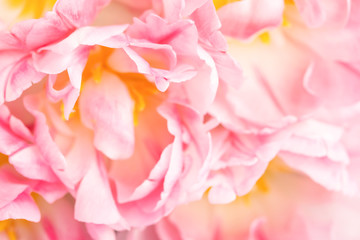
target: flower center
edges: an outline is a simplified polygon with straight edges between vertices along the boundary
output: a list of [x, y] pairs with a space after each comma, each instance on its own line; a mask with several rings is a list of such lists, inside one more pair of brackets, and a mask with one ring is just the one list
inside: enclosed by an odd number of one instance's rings
[[6, 0], [8, 6], [13, 9], [20, 9], [19, 18], [38, 18], [42, 17], [45, 12], [51, 10], [54, 5], [56, 1], [57, 0]]
[[16, 240], [17, 238], [14, 229], [12, 221], [14, 220], [3, 220], [5, 221], [0, 221], [0, 233], [3, 232], [6, 234], [9, 240]]
[[95, 46], [90, 55], [86, 66], [84, 71], [83, 78], [85, 80], [92, 78], [95, 82], [99, 83], [101, 80], [103, 71], [109, 72], [115, 75], [126, 85], [135, 104], [134, 107], [134, 124], [137, 125], [138, 123], [138, 116], [140, 112], [144, 110], [146, 106], [147, 98], [161, 93], [157, 89], [155, 85], [147, 80], [143, 74], [135, 73], [125, 73], [119, 72], [110, 67], [107, 63], [109, 57], [115, 50], [110, 48]]
[[8, 163], [8, 156], [0, 153], [0, 166], [4, 165]]
[[263, 195], [269, 193], [271, 189], [270, 185], [271, 179], [272, 177], [281, 172], [291, 172], [291, 169], [283, 163], [281, 159], [279, 157], [275, 157], [269, 164], [266, 170], [262, 176], [260, 177], [251, 191], [245, 195], [237, 198], [237, 200], [243, 201], [246, 205], [250, 205], [251, 203], [251, 199], [255, 198], [259, 196], [259, 194]]
[[218, 9], [230, 3], [241, 1], [242, 0], [213, 0], [214, 5], [216, 9]]

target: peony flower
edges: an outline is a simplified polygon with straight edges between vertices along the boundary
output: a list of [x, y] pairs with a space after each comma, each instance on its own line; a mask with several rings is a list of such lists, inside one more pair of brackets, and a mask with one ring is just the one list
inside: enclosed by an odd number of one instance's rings
[[[211, 112], [214, 118], [222, 124], [213, 132], [220, 137], [219, 154], [214, 162], [214, 186], [221, 191], [225, 191], [230, 200], [247, 193], [263, 173], [267, 165], [274, 157], [279, 156], [290, 166], [307, 174], [316, 182], [331, 190], [340, 191], [350, 195], [357, 194], [358, 188], [355, 178], [349, 171], [351, 164], [356, 164], [357, 159], [349, 156], [350, 152], [344, 140], [348, 129], [357, 126], [341, 109], [356, 112], [356, 94], [352, 95], [356, 88], [357, 75], [355, 70], [357, 65], [357, 54], [350, 55], [350, 51], [357, 51], [357, 35], [352, 20], [356, 10], [354, 6], [350, 9], [342, 7], [335, 13], [335, 4], [320, 3], [323, 14], [327, 18], [311, 24], [310, 9], [306, 4], [287, 2], [280, 4], [284, 11], [276, 18], [263, 14], [264, 21], [257, 22], [255, 16], [260, 10], [256, 4], [245, 1], [219, 5], [218, 13], [220, 18], [224, 23], [224, 33], [241, 40], [229, 39], [230, 53], [237, 57], [242, 66], [246, 80], [240, 88], [235, 88], [228, 85], [221, 85]], [[332, 51], [314, 46], [321, 43], [343, 42], [346, 46], [340, 50]], [[236, 10], [250, 12], [249, 8], [255, 11], [247, 18], [228, 17]], [[320, 84], [322, 90], [317, 92], [311, 87]], [[241, 26], [245, 30], [235, 32], [235, 26]], [[229, 171], [224, 174], [217, 174], [219, 169]], [[314, 66], [334, 66], [321, 69]], [[339, 114], [340, 120], [334, 120], [335, 114]], [[327, 75], [329, 71], [334, 71], [338, 74]], [[343, 83], [344, 78], [354, 83]], [[326, 34], [332, 34], [330, 41]], [[250, 177], [242, 172], [252, 173]], [[338, 17], [335, 25], [333, 17]], [[347, 37], [336, 33], [343, 32]], [[233, 160], [241, 156], [242, 160]], [[226, 144], [221, 143], [225, 140]]]
[[360, 235], [355, 225], [343, 224], [350, 220], [356, 222], [358, 218], [356, 202], [359, 196], [358, 132], [359, 103], [358, 92], [359, 44], [357, 1], [284, 1], [244, 0], [240, 1], [178, 0], [165, 1], [159, 0], [134, 2], [123, 0], [42, 1], [38, 2], [6, 0], [2, 3], [0, 33], [0, 180], [0, 238], [77, 239], [355, 239]]
[[[131, 25], [88, 27], [78, 26], [63, 38], [38, 48], [27, 56], [31, 61], [30, 66], [43, 76], [48, 73], [46, 89], [39, 84], [24, 97], [18, 99], [12, 105], [11, 113], [23, 105], [30, 118], [19, 113], [20, 120], [27, 124], [30, 134], [35, 135], [36, 148], [29, 150], [20, 148], [22, 155], [18, 155], [17, 161], [9, 160], [9, 164], [13, 165], [17, 171], [29, 180], [38, 179], [56, 184], [67, 190], [75, 199], [74, 218], [79, 221], [86, 222], [90, 233], [93, 237], [111, 234], [107, 229], [123, 230], [132, 227], [141, 227], [153, 223], [169, 213], [176, 205], [201, 197], [202, 192], [198, 192], [208, 172], [207, 161], [210, 150], [210, 137], [203, 125], [203, 117], [215, 96], [218, 80], [216, 65], [212, 57], [202, 46], [197, 36], [197, 28], [193, 21], [178, 19], [170, 24], [155, 14], [146, 14]], [[202, 93], [195, 89], [196, 84], [210, 91]], [[160, 27], [165, 30], [150, 35], [151, 31]], [[34, 160], [30, 161], [26, 155], [34, 154]], [[24, 171], [29, 164], [33, 170], [29, 172]], [[37, 171], [43, 171], [43, 176], [36, 175]], [[75, 111], [71, 116], [70, 111], [75, 105]], [[179, 47], [187, 42], [188, 48]], [[123, 169], [134, 169], [130, 173]], [[178, 84], [169, 86], [170, 81]], [[42, 157], [43, 161], [37, 160], [38, 156]], [[62, 5], [59, 1], [55, 8]], [[76, 102], [81, 89], [80, 99]], [[50, 21], [44, 17], [41, 21]], [[51, 190], [43, 194], [50, 194]], [[56, 196], [54, 200], [62, 196]]]

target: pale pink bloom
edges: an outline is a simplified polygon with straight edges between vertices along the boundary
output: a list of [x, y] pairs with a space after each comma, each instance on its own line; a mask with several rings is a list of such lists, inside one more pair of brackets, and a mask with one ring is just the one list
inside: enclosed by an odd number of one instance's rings
[[[0, 34], [0, 78], [2, 93], [0, 112], [0, 152], [6, 155], [0, 170], [5, 189], [1, 194], [0, 217], [40, 221], [39, 207], [47, 205], [33, 201], [30, 194], [34, 191], [51, 204], [68, 193], [74, 207], [64, 207], [64, 221], [73, 213], [73, 223], [77, 238], [116, 239], [115, 231], [122, 231], [117, 237], [128, 239], [182, 239], [186, 238], [203, 239], [304, 239], [308, 238], [345, 239], [359, 236], [354, 227], [345, 232], [343, 222], [348, 218], [357, 220], [358, 214], [346, 215], [354, 206], [353, 200], [339, 194], [357, 195], [360, 182], [357, 144], [359, 107], [358, 82], [359, 58], [357, 4], [346, 1], [284, 1], [246, 0], [229, 3], [205, 0], [155, 0], [136, 3], [103, 0], [77, 1], [59, 0], [52, 11], [40, 18], [16, 23], [9, 32], [3, 23]], [[69, 238], [58, 231], [62, 225], [53, 214], [43, 214], [42, 225], [49, 238]], [[288, 167], [273, 170], [270, 166], [279, 159]], [[208, 205], [208, 199], [212, 204], [236, 202], [223, 207]], [[321, 219], [321, 212], [329, 212], [329, 218]], [[282, 216], [272, 209], [276, 207], [282, 208]], [[77, 221], [83, 222], [89, 237]], [[193, 227], [197, 222], [205, 223], [203, 227]], [[246, 206], [248, 197], [255, 206]], [[223, 37], [223, 33], [238, 40]], [[339, 43], [344, 47], [335, 49]]]
[[[202, 115], [188, 106], [180, 105], [186, 100], [172, 98], [171, 92], [176, 92], [184, 86], [168, 88], [169, 93], [159, 97], [155, 95], [147, 99], [145, 109], [139, 112], [138, 124], [134, 129], [134, 101], [128, 92], [136, 90], [126, 85], [128, 79], [119, 77], [103, 69], [100, 82], [90, 78], [84, 82], [78, 105], [78, 117], [71, 118], [66, 124], [62, 122], [59, 104], [44, 101], [44, 93], [39, 93], [35, 96], [30, 96], [25, 99], [25, 106], [34, 113], [43, 112], [47, 117], [47, 123], [50, 127], [53, 139], [65, 157], [67, 166], [62, 175], [63, 179], [69, 180], [71, 185], [79, 185], [77, 189], [68, 188], [75, 198], [75, 219], [89, 223], [88, 227], [92, 235], [110, 234], [108, 227], [118, 230], [127, 229], [130, 225], [139, 227], [153, 223], [169, 213], [176, 205], [194, 199], [200, 198], [202, 193], [197, 191], [202, 185], [206, 178], [208, 171], [207, 161], [210, 150], [210, 138], [202, 124]], [[195, 100], [195, 93], [187, 94]], [[205, 100], [205, 104], [210, 105], [212, 100]], [[49, 78], [50, 84], [54, 84], [54, 78]], [[109, 226], [98, 226], [93, 224], [105, 224]], [[165, 103], [157, 110], [162, 101]], [[110, 158], [117, 161], [109, 162]]]
[[[238, 67], [234, 62], [223, 50], [219, 51], [210, 50], [208, 45], [201, 45], [202, 41], [198, 38], [196, 25], [189, 20], [178, 20], [171, 24], [151, 13], [142, 15], [141, 19], [135, 19], [133, 24], [122, 34], [126, 26], [121, 26], [90, 28], [80, 28], [63, 41], [40, 49], [39, 54], [35, 56], [34, 64], [39, 71], [51, 74], [57, 74], [67, 69], [70, 77], [70, 84], [59, 93], [52, 97], [56, 101], [62, 98], [65, 104], [65, 117], [68, 117], [80, 91], [81, 76], [87, 57], [88, 52], [94, 44], [113, 48], [117, 48], [107, 64], [116, 71], [140, 73], [145, 74], [150, 81], [154, 82], [160, 91], [165, 91], [168, 87], [170, 82], [178, 83], [197, 78], [210, 79], [212, 82], [204, 82], [209, 91], [204, 100], [212, 103], [217, 87], [217, 73], [224, 79], [232, 73], [239, 73]], [[208, 74], [212, 75], [205, 78], [202, 74]], [[49, 63], [56, 59], [56, 65]], [[211, 71], [204, 66], [211, 65]], [[202, 91], [195, 94], [207, 94]], [[231, 64], [225, 67], [220, 64]], [[184, 86], [188, 89], [197, 89]], [[54, 80], [49, 80], [51, 85]], [[197, 105], [203, 105], [200, 101]], [[122, 64], [118, 64], [121, 60]]]
[[[295, 1], [295, 5], [286, 3], [284, 11], [280, 11], [276, 16], [277, 24], [273, 25], [270, 20], [256, 21], [260, 18], [253, 18], [259, 27], [249, 29], [250, 35], [246, 37], [253, 39], [261, 34], [266, 34], [259, 37], [269, 44], [262, 45], [261, 41], [256, 41], [251, 44], [235, 47], [234, 52], [238, 57], [239, 62], [245, 67], [250, 66], [254, 74], [262, 76], [280, 102], [286, 102], [279, 105], [285, 110], [291, 109], [299, 110], [310, 105], [325, 104], [329, 106], [341, 106], [351, 104], [359, 100], [357, 92], [359, 85], [357, 79], [359, 64], [359, 33], [356, 26], [356, 19], [358, 9], [357, 2], [341, 1]], [[218, 10], [221, 19], [222, 13], [236, 27], [246, 26], [239, 21], [247, 21], [252, 22], [252, 15], [240, 18], [236, 16], [246, 4], [253, 4], [257, 6], [254, 1], [239, 1], [224, 6]], [[307, 94], [295, 100], [293, 94], [282, 92], [297, 83], [297, 90]], [[232, 25], [223, 23], [226, 29], [222, 29], [225, 34], [244, 40], [243, 38], [226, 31]], [[285, 63], [288, 67], [281, 72], [274, 69], [283, 68]], [[275, 12], [267, 9], [261, 16]], [[271, 61], [271, 65], [263, 63]], [[284, 78], [293, 80], [282, 81]], [[282, 5], [282, 1], [275, 1]], [[266, 27], [260, 24], [269, 25]], [[264, 8], [254, 8], [259, 10]], [[236, 10], [237, 6], [241, 9]]]
[[172, 212], [169, 217], [162, 219], [159, 223], [144, 230], [135, 230], [126, 234], [126, 239], [214, 239], [241, 239], [256, 240], [265, 239], [269, 240], [276, 239], [357, 239], [360, 233], [355, 223], [360, 217], [357, 204], [358, 198], [349, 198], [329, 192], [309, 179], [305, 175], [294, 172], [283, 166], [274, 164], [267, 171], [260, 181], [248, 195], [238, 198], [233, 202], [225, 205], [209, 204], [206, 198], [186, 205], [180, 206]]
[[[106, 179], [100, 179], [98, 171], [102, 172], [102, 157], [94, 154], [92, 158], [99, 158], [100, 163], [91, 166], [81, 183], [76, 197], [77, 201], [75, 212], [77, 219], [91, 223], [113, 224], [115, 229], [120, 230], [127, 227], [126, 220], [133, 226], [141, 226], [149, 224], [166, 214], [179, 202], [188, 201], [187, 191], [191, 194], [202, 195], [192, 189], [175, 184], [178, 178], [183, 177], [179, 181], [190, 185], [192, 179], [197, 178], [196, 169], [202, 169], [201, 163], [193, 165], [190, 169], [182, 169], [190, 159], [179, 156], [184, 150], [182, 144], [191, 144], [194, 140], [182, 125], [181, 119], [176, 120], [179, 116], [190, 114], [187, 121], [194, 119], [200, 123], [201, 119], [194, 110], [185, 110], [178, 113], [177, 106], [166, 115], [169, 121], [174, 122], [169, 130], [175, 137], [174, 146], [164, 144], [152, 143], [147, 135], [149, 130], [142, 129], [143, 133], [139, 129], [140, 135], [140, 145], [133, 154], [134, 142], [133, 123], [132, 114], [134, 108], [127, 89], [120, 79], [103, 71], [101, 81], [97, 84], [90, 80], [85, 83], [79, 103], [79, 110], [81, 119], [85, 126], [94, 129], [94, 146], [112, 160], [131, 157], [128, 161], [135, 165], [138, 158], [142, 160], [142, 149], [152, 152], [150, 158], [155, 163], [159, 160], [152, 171], [148, 173], [151, 180], [147, 180], [145, 176], [137, 176], [135, 171], [132, 181], [125, 184], [125, 178], [115, 182], [119, 193], [118, 201], [121, 214], [126, 216], [125, 223], [113, 209], [114, 203], [110, 202], [103, 207], [103, 202], [111, 199], [109, 192], [103, 193], [104, 199], [92, 202], [88, 200], [93, 194], [94, 186], [99, 183], [98, 189], [108, 189], [106, 175], [100, 174]], [[198, 96], [199, 92], [195, 91], [185, 83], [169, 90], [169, 102], [173, 101], [191, 106], [192, 102], [202, 112], [206, 112], [206, 106], [210, 105], [214, 97], [218, 81], [215, 66], [211, 58], [205, 51], [197, 49], [197, 39], [188, 39], [183, 37], [189, 35], [188, 30], [196, 35], [196, 30], [189, 21], [181, 21], [169, 28], [169, 34], [176, 31], [177, 36], [173, 35], [166, 43], [166, 35], [160, 31], [157, 35], [141, 35], [142, 31], [140, 27], [147, 31], [146, 27], [152, 28], [166, 26], [164, 21], [154, 15], [148, 15], [149, 26], [133, 25], [133, 29], [139, 28], [134, 36], [129, 28], [129, 34], [133, 39], [128, 40], [129, 46], [122, 49], [116, 49], [109, 59], [109, 66], [119, 72], [131, 72], [131, 65], [127, 68], [121, 64], [114, 64], [121, 62], [118, 58], [130, 56], [136, 65], [133, 71], [157, 76], [161, 73], [166, 77], [166, 71], [155, 70], [140, 56], [132, 48], [147, 48], [156, 50], [153, 55], [161, 54], [161, 49], [176, 53], [172, 58], [184, 69], [193, 68], [191, 75], [184, 77], [191, 78], [198, 72], [193, 81], [198, 82], [211, 91], [204, 93], [205, 98]], [[63, 49], [67, 46], [79, 47], [85, 41], [90, 42], [88, 33], [85, 40], [71, 36], [58, 44], [51, 46], [52, 50], [44, 55], [50, 54], [57, 49]], [[200, 152], [198, 157], [193, 157], [196, 162], [200, 156], [204, 161], [208, 151], [208, 136], [202, 132], [201, 139], [196, 145]], [[189, 49], [178, 47], [181, 39], [189, 41]], [[199, 55], [196, 65], [187, 67], [183, 62], [189, 61], [192, 56], [192, 62]], [[138, 202], [147, 202], [148, 213], [144, 214]], [[187, 91], [187, 98], [171, 97], [177, 95], [180, 90]], [[165, 135], [159, 135], [158, 141], [171, 137], [163, 126]], [[113, 179], [121, 178], [121, 172], [112, 171]], [[84, 145], [75, 145], [79, 153], [84, 149]], [[118, 166], [124, 170], [123, 161], [118, 164], [114, 163], [114, 169]], [[152, 114], [145, 117], [146, 122], [156, 116]], [[108, 46], [109, 41], [99, 42], [100, 45]], [[55, 79], [51, 78], [48, 82], [53, 86]], [[165, 65], [169, 58], [160, 59]], [[53, 95], [52, 102], [60, 99]], [[113, 39], [113, 43], [118, 40], [123, 43], [123, 39]], [[106, 213], [114, 213], [110, 219]], [[158, 193], [163, 183], [165, 188]], [[72, 45], [72, 39], [79, 40]], [[50, 92], [56, 93], [50, 85]], [[189, 178], [187, 171], [193, 172]], [[199, 172], [205, 175], [206, 169]], [[177, 199], [176, 201], [166, 200], [170, 198]], [[175, 76], [169, 79], [176, 79], [176, 75], [168, 71]], [[145, 141], [146, 145], [142, 146], [141, 141]], [[74, 35], [84, 30], [79, 29]], [[158, 44], [157, 41], [163, 41], [163, 44]], [[151, 112], [157, 112], [154, 107]], [[171, 143], [170, 138], [165, 143]], [[79, 175], [72, 170], [72, 174]], [[145, 104], [151, 106], [151, 102]], [[199, 180], [205, 180], [204, 176]], [[105, 214], [99, 214], [99, 210]], [[119, 112], [118, 116], [113, 114]], [[134, 40], [136, 36], [139, 40]], [[95, 214], [93, 209], [97, 209]], [[195, 127], [196, 125], [188, 123]]]
[[[203, 117], [215, 96], [218, 82], [218, 76], [214, 60], [199, 44], [197, 29], [192, 21], [179, 19], [170, 24], [153, 13], [144, 15], [124, 32], [127, 26], [81, 27], [84, 23], [80, 22], [75, 28], [68, 32], [66, 37], [51, 44], [46, 43], [35, 47], [37, 53], [31, 54], [31, 66], [42, 73], [50, 74], [47, 84], [46, 95], [41, 91], [35, 95], [26, 97], [24, 103], [27, 110], [35, 117], [34, 134], [41, 130], [41, 126], [50, 129], [51, 135], [43, 134], [35, 135], [40, 153], [45, 156], [44, 164], [34, 157], [34, 173], [41, 169], [48, 181], [62, 182], [75, 199], [75, 219], [89, 223], [88, 229], [95, 236], [102, 233], [109, 233], [106, 228], [93, 224], [104, 224], [118, 230], [126, 229], [130, 226], [142, 226], [151, 224], [170, 212], [176, 205], [201, 196], [202, 192], [197, 192], [206, 178], [208, 170], [207, 160], [210, 149], [210, 137], [202, 125]], [[163, 91], [168, 88], [168, 82], [172, 81], [179, 84], [170, 87], [167, 93], [161, 99], [147, 100], [145, 110], [134, 109], [135, 104], [129, 91], [140, 91], [125, 85], [119, 77], [105, 67], [110, 67], [111, 71], [141, 73], [156, 83], [158, 88]], [[96, 79], [81, 79], [88, 55], [95, 44], [116, 49], [102, 64], [100, 83], [95, 83]], [[58, 102], [63, 99], [65, 118], [68, 118], [80, 92], [81, 82], [83, 86], [77, 110], [80, 115], [67, 123], [63, 122]], [[124, 172], [128, 163], [145, 167], [136, 167], [131, 176]], [[134, 128], [133, 111], [140, 111], [138, 127]], [[154, 127], [161, 122], [158, 138], [154, 138]], [[71, 6], [58, 4], [54, 8], [69, 9], [63, 12], [68, 13]], [[200, 83], [207, 92], [195, 89], [196, 83]], [[28, 177], [37, 178], [30, 172], [20, 172]], [[62, 79], [64, 70], [68, 72], [68, 79]], [[127, 60], [122, 64], [118, 63], [124, 56]], [[62, 16], [71, 20], [74, 15]], [[63, 85], [60, 89], [54, 86], [58, 83]], [[160, 68], [151, 64], [160, 64]], [[19, 172], [23, 166], [19, 163]], [[150, 125], [149, 120], [156, 121]], [[142, 161], [148, 162], [145, 166]], [[46, 96], [51, 102], [45, 100]]]
[[[357, 64], [358, 35], [350, 21], [341, 25], [330, 24], [331, 14], [327, 14], [329, 22], [325, 21], [318, 30], [309, 29], [302, 23], [294, 5], [287, 5], [284, 14], [290, 26], [283, 26], [276, 28], [263, 28], [261, 32], [269, 31], [260, 36], [257, 29], [251, 34], [259, 37], [250, 43], [243, 43], [230, 39], [230, 52], [243, 65], [245, 80], [240, 89], [224, 84], [220, 84], [216, 99], [210, 112], [222, 126], [214, 130], [215, 136], [219, 136], [218, 151], [215, 155], [212, 185], [218, 187], [210, 191], [209, 197], [218, 195], [210, 193], [217, 190], [226, 193], [229, 201], [237, 195], [244, 195], [262, 174], [268, 162], [278, 155], [290, 166], [303, 172], [330, 190], [341, 191], [347, 194], [357, 193], [356, 179], [349, 171], [352, 163], [357, 165], [357, 158], [351, 157], [348, 147], [349, 143], [344, 140], [349, 128], [356, 128], [356, 124], [353, 120], [349, 126], [350, 119], [338, 109], [358, 101], [357, 86], [358, 74], [356, 70]], [[339, 41], [347, 44], [341, 50], [331, 49], [315, 48], [313, 44], [329, 43]], [[333, 121], [334, 112], [340, 114], [341, 121]], [[356, 11], [356, 4], [347, 18], [352, 19]], [[237, 17], [233, 16], [234, 24], [240, 24]], [[245, 5], [246, 1], [228, 4]], [[249, 173], [254, 171], [250, 177], [239, 172]], [[229, 9], [227, 5], [217, 11]], [[345, 78], [353, 83], [343, 83]], [[346, 9], [339, 8], [339, 15]], [[211, 201], [226, 201], [220, 198]], [[319, 87], [317, 92], [312, 86]], [[350, 48], [355, 52], [350, 55]], [[332, 39], [326, 37], [331, 33]], [[334, 72], [328, 75], [329, 69]], [[345, 34], [346, 38], [337, 32]], [[320, 33], [326, 33], [323, 37]], [[329, 7], [333, 7], [329, 2]]]

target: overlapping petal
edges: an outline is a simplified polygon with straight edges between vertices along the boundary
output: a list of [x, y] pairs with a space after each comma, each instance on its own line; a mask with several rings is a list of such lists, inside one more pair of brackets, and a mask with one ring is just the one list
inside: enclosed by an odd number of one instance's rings
[[[0, 238], [71, 239], [358, 239], [358, 227], [349, 223], [358, 221], [360, 154], [358, 146], [359, 126], [359, 40], [358, 1], [298, 0], [291, 1], [245, 0], [240, 1], [180, 0], [154, 0], [135, 3], [123, 0], [57, 0], [52, 11], [46, 12], [48, 5], [36, 8], [25, 0], [18, 11], [0, 17], [0, 39], [0, 221]], [[6, 10], [17, 5], [6, 1]], [[19, 21], [33, 15], [38, 18]], [[21, 218], [29, 221], [27, 228]]]

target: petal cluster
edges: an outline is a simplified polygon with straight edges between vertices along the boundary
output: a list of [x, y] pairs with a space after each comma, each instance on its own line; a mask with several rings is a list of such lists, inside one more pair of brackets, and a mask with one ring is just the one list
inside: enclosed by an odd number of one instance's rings
[[60, 0], [54, 1], [6, 0], [1, 4], [0, 17], [0, 239], [246, 239], [250, 240], [271, 239], [359, 239], [360, 233], [356, 224], [360, 218], [358, 202], [360, 198], [360, 58], [359, 3], [355, 0], [242, 0], [236, 1], [214, 0], [146, 0], [137, 2], [124, 0]]

